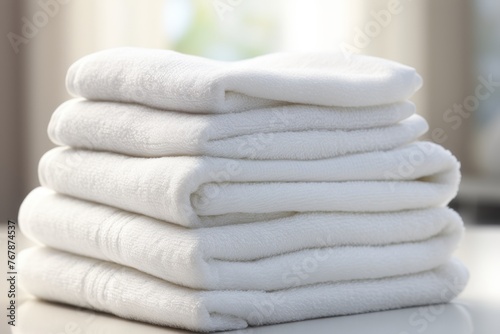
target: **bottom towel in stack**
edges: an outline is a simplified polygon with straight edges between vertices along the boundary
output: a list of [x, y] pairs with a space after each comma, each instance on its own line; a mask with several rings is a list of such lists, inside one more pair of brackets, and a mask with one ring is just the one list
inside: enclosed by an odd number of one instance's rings
[[250, 325], [260, 325], [327, 316], [357, 313], [403, 307], [448, 302], [460, 292], [466, 283], [468, 275], [466, 269], [458, 261], [452, 260], [432, 270], [414, 274], [379, 279], [357, 280], [309, 285], [290, 289], [272, 291], [196, 290], [173, 284], [128, 267], [46, 248], [32, 248], [21, 252], [22, 276], [23, 284], [29, 286], [32, 293], [45, 299], [113, 313], [119, 316], [164, 325], [200, 331], [212, 331], [244, 328]]

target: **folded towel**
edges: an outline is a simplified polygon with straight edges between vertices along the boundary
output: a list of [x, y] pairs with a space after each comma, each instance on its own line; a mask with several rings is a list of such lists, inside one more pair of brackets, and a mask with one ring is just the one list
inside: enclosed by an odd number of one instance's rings
[[348, 314], [446, 302], [452, 300], [464, 287], [468, 279], [468, 272], [456, 259], [434, 270], [414, 274], [381, 279], [352, 281], [313, 285], [270, 292], [258, 291], [216, 291], [196, 290], [175, 285], [128, 267], [48, 249], [33, 248], [20, 252], [20, 283], [29, 292], [41, 298], [112, 313], [122, 317], [175, 327], [180, 327], [198, 331], [241, 329], [251, 325], [269, 324], [328, 316]]
[[99, 52], [83, 57], [71, 66], [67, 75], [67, 88], [70, 93], [93, 100], [132, 102], [167, 110], [212, 113], [236, 112], [268, 106], [292, 103], [351, 107], [387, 104], [405, 100], [413, 94], [422, 84], [421, 78], [414, 69], [392, 61], [357, 54], [347, 58], [340, 53], [273, 54], [231, 63], [215, 61], [165, 50], [152, 50], [136, 48], [118, 48]]
[[274, 160], [238, 160], [204, 157], [135, 158], [111, 153], [57, 148], [46, 153], [40, 162], [39, 175], [41, 184], [61, 193], [127, 210], [185, 226], [195, 227], [262, 220], [270, 214], [274, 217], [295, 212], [330, 211], [363, 212], [396, 211], [446, 205], [456, 194], [460, 176], [458, 163], [451, 153], [433, 143], [417, 142], [391, 151], [366, 153], [321, 160], [300, 161]]
[[389, 105], [357, 108], [322, 107], [302, 105], [291, 105], [226, 114], [210, 115], [169, 112], [138, 105], [107, 102], [98, 102], [76, 99], [62, 104], [53, 114], [49, 127], [49, 136], [55, 144], [81, 148], [110, 151], [129, 155], [140, 156], [202, 155], [233, 158], [270, 159], [321, 159], [350, 153], [392, 149], [414, 140], [427, 131], [426, 121], [417, 115], [406, 121], [414, 112], [415, 106], [409, 102], [402, 102]]
[[460, 217], [450, 209], [440, 208], [384, 213], [363, 214], [341, 213], [319, 213], [297, 214], [284, 218], [255, 223], [196, 229], [189, 229], [110, 207], [80, 200], [58, 194], [48, 189], [38, 188], [28, 195], [20, 209], [19, 222], [23, 232], [30, 238], [51, 247], [132, 267], [177, 284], [199, 289], [274, 290], [309, 284], [347, 280], [377, 278], [414, 273], [434, 268], [446, 262], [458, 244], [463, 229]]

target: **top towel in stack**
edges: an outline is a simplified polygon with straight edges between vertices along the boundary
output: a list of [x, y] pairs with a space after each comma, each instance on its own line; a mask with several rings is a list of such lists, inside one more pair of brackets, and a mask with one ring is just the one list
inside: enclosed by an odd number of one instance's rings
[[[457, 159], [439, 145], [415, 140], [427, 130], [427, 124], [407, 99], [422, 85], [416, 70], [394, 62], [366, 56], [325, 53], [303, 54], [275, 54], [233, 63], [218, 62], [168, 51], [125, 48], [104, 51], [82, 58], [70, 68], [67, 78], [68, 91], [80, 97], [62, 104], [54, 114], [49, 125], [49, 137], [62, 147], [49, 151], [40, 161], [39, 174], [42, 186], [27, 197], [20, 211], [20, 224], [26, 234], [40, 243], [75, 255], [53, 250], [33, 250], [25, 253], [24, 281], [29, 291], [43, 298], [89, 307], [140, 320], [198, 330], [219, 330], [241, 328], [246, 326], [449, 301], [462, 289], [468, 277], [460, 262], [449, 260], [462, 235], [461, 217], [445, 206], [456, 194], [460, 177]], [[272, 310], [261, 310], [262, 305], [272, 305]], [[88, 288], [78, 290], [75, 283]]]

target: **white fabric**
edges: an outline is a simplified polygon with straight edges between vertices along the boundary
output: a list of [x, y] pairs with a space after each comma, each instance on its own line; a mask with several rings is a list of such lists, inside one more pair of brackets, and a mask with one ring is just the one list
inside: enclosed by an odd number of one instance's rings
[[464, 287], [468, 279], [468, 273], [461, 263], [455, 260], [433, 270], [416, 274], [371, 280], [347, 281], [337, 283], [319, 284], [270, 292], [258, 291], [237, 291], [233, 290], [219, 291], [195, 290], [175, 285], [128, 267], [43, 248], [31, 248], [20, 253], [20, 283], [27, 291], [41, 298], [112, 313], [122, 317], [153, 323], [199, 331], [227, 330], [244, 328], [250, 325], [268, 324], [314, 318], [445, 302], [452, 300]]
[[433, 143], [418, 142], [391, 151], [366, 153], [321, 160], [301, 161], [271, 160], [238, 160], [204, 157], [185, 157], [137, 158], [109, 153], [57, 148], [45, 154], [40, 163], [39, 176], [42, 185], [62, 193], [112, 206], [185, 226], [195, 227], [262, 220], [262, 216], [270, 214], [286, 215], [295, 212], [332, 211], [359, 212], [380, 212], [422, 208], [446, 205], [456, 194], [460, 176], [458, 163], [450, 152]]
[[405, 100], [421, 87], [422, 79], [413, 68], [388, 60], [361, 55], [353, 55], [347, 59], [342, 53], [333, 53], [273, 54], [231, 63], [215, 61], [165, 50], [152, 50], [136, 48], [119, 48], [101, 51], [84, 57], [73, 64], [67, 73], [67, 88], [70, 93], [93, 100], [132, 102], [168, 110], [208, 113], [235, 112], [286, 103], [310, 104], [328, 106], [367, 106], [387, 104]]
[[108, 102], [98, 102], [76, 99], [63, 103], [53, 114], [48, 130], [49, 136], [54, 143], [79, 148], [102, 150], [137, 156], [202, 155], [233, 158], [270, 159], [321, 159], [349, 153], [391, 149], [412, 141], [424, 133], [428, 127], [424, 119], [418, 116], [405, 120], [414, 113], [415, 106], [409, 102], [402, 102], [389, 105], [352, 108], [324, 107], [301, 105], [290, 105], [226, 114], [195, 114], [175, 112], [168, 112], [139, 105]]
[[[346, 280], [376, 278], [414, 273], [431, 269], [447, 261], [462, 235], [462, 223], [460, 217], [449, 208], [439, 208], [387, 213], [362, 214], [342, 213], [316, 213], [296, 214], [290, 217], [255, 223], [196, 229], [189, 229], [110, 207], [80, 200], [58, 194], [48, 189], [38, 188], [28, 195], [20, 209], [19, 223], [25, 235], [45, 245], [74, 253], [127, 265], [174, 283], [199, 289], [274, 290], [309, 284]], [[292, 270], [298, 264], [303, 275]]]

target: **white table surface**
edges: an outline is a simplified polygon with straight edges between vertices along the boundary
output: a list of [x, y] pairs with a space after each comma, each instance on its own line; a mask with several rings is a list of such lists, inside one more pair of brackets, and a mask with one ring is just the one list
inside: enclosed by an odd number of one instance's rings
[[[500, 227], [480, 227], [472, 226], [467, 229], [466, 235], [456, 255], [468, 266], [471, 274], [470, 282], [463, 294], [452, 303], [445, 305], [411, 308], [349, 316], [326, 318], [269, 326], [257, 327], [238, 331], [234, 333], [340, 333], [383, 333], [404, 334], [423, 333], [430, 334], [437, 333], [444, 334], [448, 333], [459, 334], [463, 333], [500, 334]], [[164, 328], [122, 319], [111, 315], [35, 300], [21, 293], [17, 301], [19, 305], [17, 327], [6, 326], [5, 315], [0, 326], [1, 333], [32, 334], [124, 334], [189, 333], [181, 330]], [[6, 300], [7, 286], [2, 281], [0, 295], [3, 310]], [[29, 246], [29, 242], [20, 237], [18, 243], [22, 248]], [[5, 227], [1, 234], [1, 249], [5, 249]]]

